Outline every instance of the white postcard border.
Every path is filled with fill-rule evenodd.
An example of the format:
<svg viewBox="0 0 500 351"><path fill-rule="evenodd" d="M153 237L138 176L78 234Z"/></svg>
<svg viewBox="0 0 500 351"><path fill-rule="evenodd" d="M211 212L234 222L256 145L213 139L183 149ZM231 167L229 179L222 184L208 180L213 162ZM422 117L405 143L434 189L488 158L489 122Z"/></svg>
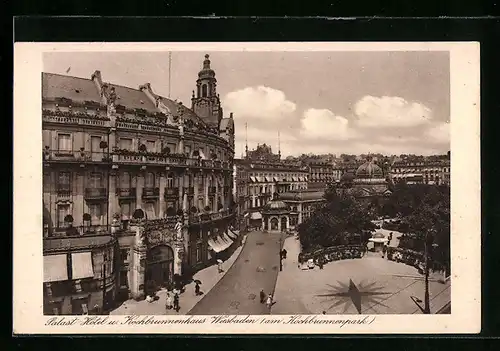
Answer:
<svg viewBox="0 0 500 351"><path fill-rule="evenodd" d="M479 333L481 328L481 243L480 166L480 86L479 43L469 42L377 43L373 42L327 43L269 43L16 43L14 50L14 202L13 229L13 331L17 334L96 334L119 333L202 334L279 334L408 333ZM311 322L294 324L288 323L212 323L211 316L151 316L155 320L185 321L177 324L159 324L129 325L126 316L109 316L103 324L81 325L84 316L72 317L81 322L71 325L48 326L47 321L54 316L43 316L43 299L41 286L43 281L42 224L41 95L42 52L105 51L333 51L392 51L450 51L451 107L451 210L452 214L451 231L451 296L452 306L450 315L383 315L355 316L327 315L315 316L316 320L339 321L335 324ZM247 319L263 318L288 320L289 316L249 316ZM207 318L203 324L185 322L196 319ZM308 316L302 315L302 321ZM237 316L241 320L246 316Z"/></svg>

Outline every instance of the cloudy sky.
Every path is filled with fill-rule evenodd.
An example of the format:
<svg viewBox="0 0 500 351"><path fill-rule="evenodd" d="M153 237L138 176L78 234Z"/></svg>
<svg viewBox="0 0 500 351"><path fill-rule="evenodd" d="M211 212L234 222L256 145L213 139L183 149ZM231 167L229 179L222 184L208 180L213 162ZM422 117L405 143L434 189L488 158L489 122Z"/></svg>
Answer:
<svg viewBox="0 0 500 351"><path fill-rule="evenodd" d="M218 82L218 89L226 115L233 111L236 125L236 153L239 157L245 148L245 122L248 126L248 143L250 149L263 142L273 145L273 151L277 151L279 130L282 155L299 155L303 153L370 153L399 154L404 153L425 154L446 153L449 149L450 87L449 52L416 51L412 52L213 52L209 53ZM104 81L135 88L149 81L156 93L168 97L168 52L81 52L77 53L45 53L43 71L89 78L95 70L100 70ZM191 92L195 87L198 72L201 68L205 52L172 52L172 60L170 96L191 107Z"/></svg>

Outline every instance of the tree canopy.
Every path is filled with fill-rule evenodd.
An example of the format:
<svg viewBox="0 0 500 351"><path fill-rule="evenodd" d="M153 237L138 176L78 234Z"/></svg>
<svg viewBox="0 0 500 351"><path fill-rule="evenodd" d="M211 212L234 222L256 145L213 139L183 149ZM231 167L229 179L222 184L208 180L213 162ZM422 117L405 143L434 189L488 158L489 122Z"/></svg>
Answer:
<svg viewBox="0 0 500 351"><path fill-rule="evenodd" d="M325 192L325 198L326 202L323 206L313 213L311 217L301 224L298 229L301 243L304 250L308 251L320 248L346 244L353 241L366 241L371 235L371 231L375 229L375 225L371 221L372 217L369 210L353 197L346 194L338 195L333 185L327 188Z"/></svg>

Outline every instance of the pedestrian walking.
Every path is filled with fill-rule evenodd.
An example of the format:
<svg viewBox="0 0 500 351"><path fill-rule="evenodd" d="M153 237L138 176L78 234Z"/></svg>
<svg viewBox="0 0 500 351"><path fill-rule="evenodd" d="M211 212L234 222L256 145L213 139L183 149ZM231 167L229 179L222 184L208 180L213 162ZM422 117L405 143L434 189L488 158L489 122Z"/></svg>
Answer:
<svg viewBox="0 0 500 351"><path fill-rule="evenodd" d="M261 289L260 292L260 302L261 304L265 302L266 298L266 297L265 293L263 289Z"/></svg>
<svg viewBox="0 0 500 351"><path fill-rule="evenodd" d="M282 255L283 259L286 259L287 255L287 250L285 249L282 250Z"/></svg>
<svg viewBox="0 0 500 351"><path fill-rule="evenodd" d="M387 250L387 245L384 245L382 251L382 258L386 258L385 257Z"/></svg>
<svg viewBox="0 0 500 351"><path fill-rule="evenodd" d="M195 295L198 296L201 294L200 291L200 286L197 281L195 284Z"/></svg>
<svg viewBox="0 0 500 351"><path fill-rule="evenodd" d="M270 311L273 303L273 298L272 294L269 294L267 298L266 305L269 311Z"/></svg>
<svg viewBox="0 0 500 351"><path fill-rule="evenodd" d="M180 308L179 300L179 296L177 293L174 295L173 302L173 306L176 312L179 312Z"/></svg>
<svg viewBox="0 0 500 351"><path fill-rule="evenodd" d="M173 300L172 296L170 292L167 292L166 297L166 309L169 310L173 308Z"/></svg>
<svg viewBox="0 0 500 351"><path fill-rule="evenodd" d="M217 261L218 269L218 273L220 273L224 272L222 268L222 262L223 264L222 260L218 259Z"/></svg>

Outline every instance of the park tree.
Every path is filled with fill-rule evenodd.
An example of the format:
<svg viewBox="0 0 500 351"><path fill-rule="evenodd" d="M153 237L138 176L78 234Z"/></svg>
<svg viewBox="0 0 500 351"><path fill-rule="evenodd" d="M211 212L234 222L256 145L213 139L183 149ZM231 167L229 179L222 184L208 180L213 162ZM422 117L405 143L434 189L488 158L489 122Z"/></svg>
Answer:
<svg viewBox="0 0 500 351"><path fill-rule="evenodd" d="M409 230L423 246L425 265L425 282L424 305L423 312L429 315L430 311L429 286L429 276L430 268L439 263L444 269L449 270L450 260L450 197L449 188L445 187L432 187L424 196L419 205L407 219Z"/></svg>
<svg viewBox="0 0 500 351"><path fill-rule="evenodd" d="M300 241L304 251L312 251L316 249L338 245L347 244L351 238L357 235L358 240L365 241L371 236L371 231L375 229L375 225L371 221L371 216L367 207L362 204L353 197L344 193L340 195L335 192L332 188L328 188L325 192L325 204L311 215L311 217L301 224L298 228Z"/></svg>

